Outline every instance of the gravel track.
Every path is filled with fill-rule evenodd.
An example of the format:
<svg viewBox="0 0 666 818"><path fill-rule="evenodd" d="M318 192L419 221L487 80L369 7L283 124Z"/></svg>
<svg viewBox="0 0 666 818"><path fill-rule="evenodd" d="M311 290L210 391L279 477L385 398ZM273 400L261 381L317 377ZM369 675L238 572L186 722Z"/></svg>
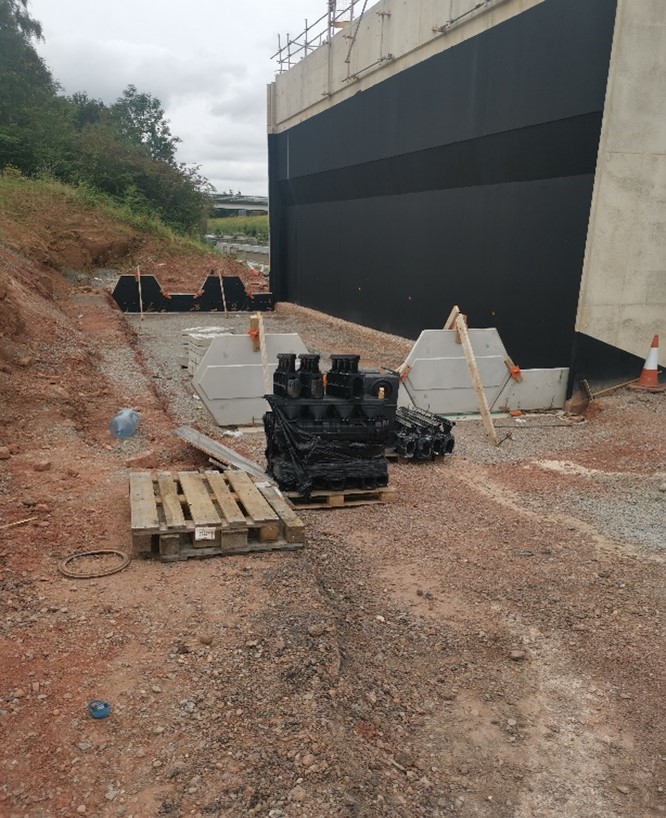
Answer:
<svg viewBox="0 0 666 818"><path fill-rule="evenodd" d="M666 548L664 532L666 509L666 455L662 431L666 424L663 395L638 395L626 390L602 401L619 425L625 413L628 422L635 410L643 410L640 423L653 431L655 444L635 444L645 450L645 458L638 457L630 473L624 473L621 466L585 471L586 453L594 447L607 447L609 462L617 445L606 425L559 411L527 414L520 418L498 417L495 422L501 443L498 447L489 446L479 418L457 418L455 458L493 467L506 467L506 476L526 490L522 501L535 511L546 509L551 513L569 513L596 527L606 536L624 543L658 550ZM194 326L222 326L234 333L247 332L249 318L245 313L227 315L189 313L149 315L143 320L134 314L124 317L139 339L139 348L158 388L177 424L192 425L208 434L219 435L220 431L191 388L191 377L180 361L181 330ZM361 368L385 367L396 369L410 350L412 342L293 305L280 304L276 312L263 314L266 332L298 332L309 350L322 355L322 369L327 366L331 352L354 352L361 355ZM264 436L245 434L238 447L263 463ZM575 476L567 464L573 461L579 462L579 474ZM126 366L120 366L118 378L126 377Z"/></svg>

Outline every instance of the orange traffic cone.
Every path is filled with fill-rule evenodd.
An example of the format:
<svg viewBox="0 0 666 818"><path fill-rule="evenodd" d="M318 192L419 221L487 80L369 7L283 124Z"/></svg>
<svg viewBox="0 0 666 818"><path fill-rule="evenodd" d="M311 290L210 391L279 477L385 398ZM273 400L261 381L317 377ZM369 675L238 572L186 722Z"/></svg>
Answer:
<svg viewBox="0 0 666 818"><path fill-rule="evenodd" d="M655 335L653 340L641 374L639 378L635 383L631 384L631 388L645 390L653 392L660 392L666 390L666 386L659 385L658 362L658 354L659 340L658 335Z"/></svg>

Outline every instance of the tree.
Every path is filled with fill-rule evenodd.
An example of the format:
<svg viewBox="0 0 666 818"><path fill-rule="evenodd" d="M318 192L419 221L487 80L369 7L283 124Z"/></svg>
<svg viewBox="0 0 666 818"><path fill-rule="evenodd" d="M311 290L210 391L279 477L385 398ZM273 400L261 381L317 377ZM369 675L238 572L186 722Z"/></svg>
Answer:
<svg viewBox="0 0 666 818"><path fill-rule="evenodd" d="M128 206L132 211L157 217L177 231L189 233L198 231L209 207L211 185L193 168L152 159L143 147L129 142L103 120L85 126L78 135L76 156L70 181L82 182L109 195Z"/></svg>
<svg viewBox="0 0 666 818"><path fill-rule="evenodd" d="M27 173L37 171L51 149L51 143L58 140L63 134L60 126L64 124L57 96L57 87L48 68L37 53L31 41L32 37L41 38L41 26L27 14L27 0L0 0L0 168L11 163ZM50 125L55 125L58 130L58 135L50 133Z"/></svg>
<svg viewBox="0 0 666 818"><path fill-rule="evenodd" d="M27 40L31 38L42 39L42 29L41 24L30 16L27 10L28 4L28 0L0 0L0 31L10 31L18 34L22 37Z"/></svg>
<svg viewBox="0 0 666 818"><path fill-rule="evenodd" d="M34 102L38 105L43 103L43 94L54 98L56 91L56 86L49 70L30 42L31 37L41 38L41 25L30 17L27 11L27 0L0 0L0 126L16 121L25 107L36 107L32 102L32 96L38 94L40 98Z"/></svg>
<svg viewBox="0 0 666 818"><path fill-rule="evenodd" d="M109 110L101 100L95 99L91 99L86 92L77 92L67 99L74 108L74 127L78 130L82 130L85 126L99 122L109 117Z"/></svg>
<svg viewBox="0 0 666 818"><path fill-rule="evenodd" d="M78 136L73 182L82 182L117 199L122 200L129 189L135 187L137 177L142 176L149 172L151 161L144 151L123 139L115 130L102 123L97 122L85 126Z"/></svg>
<svg viewBox="0 0 666 818"><path fill-rule="evenodd" d="M175 165L175 155L177 144L182 140L172 135L168 121L164 117L165 112L161 106L160 100L147 93L140 93L134 85L130 84L111 108L112 115L122 136L133 144L144 146L151 158Z"/></svg>

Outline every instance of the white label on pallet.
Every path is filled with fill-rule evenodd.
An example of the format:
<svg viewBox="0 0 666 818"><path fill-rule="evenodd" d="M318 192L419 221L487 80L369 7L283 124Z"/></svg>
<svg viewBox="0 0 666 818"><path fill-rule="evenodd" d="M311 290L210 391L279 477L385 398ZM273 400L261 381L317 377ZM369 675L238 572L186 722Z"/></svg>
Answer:
<svg viewBox="0 0 666 818"><path fill-rule="evenodd" d="M195 527L195 541L210 540L215 540L216 529L211 527Z"/></svg>

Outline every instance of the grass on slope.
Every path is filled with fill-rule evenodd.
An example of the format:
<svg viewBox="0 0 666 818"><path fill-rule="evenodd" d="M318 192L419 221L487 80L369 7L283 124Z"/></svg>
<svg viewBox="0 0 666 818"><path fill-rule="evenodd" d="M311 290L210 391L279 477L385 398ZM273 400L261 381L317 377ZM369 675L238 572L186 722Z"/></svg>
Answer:
<svg viewBox="0 0 666 818"><path fill-rule="evenodd" d="M32 221L38 227L41 220L62 211L74 214L78 211L85 215L112 222L122 229L132 228L139 232L161 240L172 250L205 254L208 249L204 242L178 234L154 216L137 210L87 186L72 187L50 178L28 179L15 172L6 172L0 175L0 240L3 239L3 222L18 221L29 226Z"/></svg>

